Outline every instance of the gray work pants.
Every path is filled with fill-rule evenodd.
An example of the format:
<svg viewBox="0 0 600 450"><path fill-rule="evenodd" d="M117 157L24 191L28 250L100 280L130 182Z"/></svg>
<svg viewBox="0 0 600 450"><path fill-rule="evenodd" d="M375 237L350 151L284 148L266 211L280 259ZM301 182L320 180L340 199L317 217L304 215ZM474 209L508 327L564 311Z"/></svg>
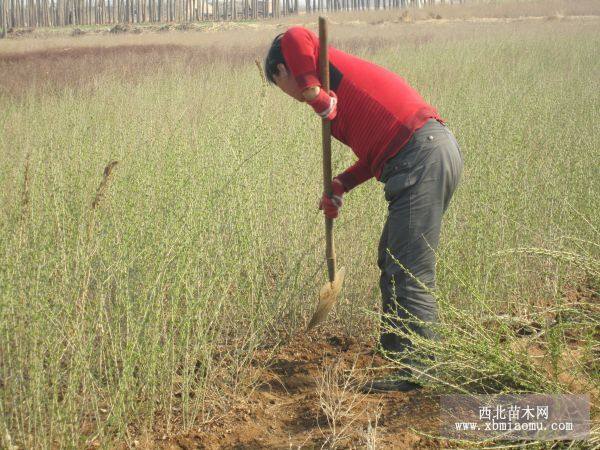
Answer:
<svg viewBox="0 0 600 450"><path fill-rule="evenodd" d="M386 162L381 177L388 206L388 215L381 237L378 254L378 264L381 271L380 284L383 303L382 328L380 342L382 349L388 352L397 352L400 360L412 349L410 340L404 335L408 327L421 336L434 339L436 335L426 324L411 322L413 316L423 322L436 323L438 318L436 301L429 291L435 287L435 251L438 245L442 219L461 176L463 161L458 144L449 129L432 118L423 127L416 131L412 138L398 154ZM410 366L413 362L408 358L402 361ZM386 331L386 327L390 327L400 333ZM388 251L396 258L397 262L393 260Z"/></svg>

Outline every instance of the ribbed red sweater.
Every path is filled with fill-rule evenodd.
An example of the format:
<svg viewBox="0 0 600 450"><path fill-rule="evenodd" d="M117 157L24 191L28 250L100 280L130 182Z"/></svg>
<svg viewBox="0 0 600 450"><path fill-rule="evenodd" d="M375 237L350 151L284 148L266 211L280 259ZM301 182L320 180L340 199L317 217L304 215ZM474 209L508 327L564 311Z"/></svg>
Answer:
<svg viewBox="0 0 600 450"><path fill-rule="evenodd" d="M330 88L338 95L337 116L332 122L332 135L337 139L351 148L358 158L357 162L337 177L348 190L374 176L379 179L385 162L399 152L409 140L415 131L431 118L441 120L435 108L426 103L420 95L402 78L389 70L329 46L330 72ZM288 29L282 38L281 45L286 65L302 89L314 86L321 86L318 73L319 40L315 33L305 28L297 26Z"/></svg>

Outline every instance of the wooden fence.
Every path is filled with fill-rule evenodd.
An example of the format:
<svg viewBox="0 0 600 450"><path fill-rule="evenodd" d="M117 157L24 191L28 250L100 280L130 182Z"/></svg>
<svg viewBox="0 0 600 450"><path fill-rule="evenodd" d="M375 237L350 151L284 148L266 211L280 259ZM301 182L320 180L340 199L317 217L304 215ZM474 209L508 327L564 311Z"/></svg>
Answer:
<svg viewBox="0 0 600 450"><path fill-rule="evenodd" d="M429 4L449 2L460 2L464 0L303 0L301 5L298 0L0 0L0 38L13 29L20 28L97 25L154 23L163 22L184 22L246 20L293 15L301 12L307 12L394 9L409 7L419 7Z"/></svg>

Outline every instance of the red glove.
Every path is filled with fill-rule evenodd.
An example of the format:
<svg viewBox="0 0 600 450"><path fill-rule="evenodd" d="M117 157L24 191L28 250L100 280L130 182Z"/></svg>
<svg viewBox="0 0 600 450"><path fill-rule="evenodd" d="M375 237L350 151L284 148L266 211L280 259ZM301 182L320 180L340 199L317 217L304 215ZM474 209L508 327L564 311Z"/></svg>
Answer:
<svg viewBox="0 0 600 450"><path fill-rule="evenodd" d="M337 112L337 98L336 94L332 91L328 94L321 88L319 93L311 102L307 102L315 111L319 116L323 119L333 120L336 116Z"/></svg>
<svg viewBox="0 0 600 450"><path fill-rule="evenodd" d="M325 216L331 219L337 218L339 214L339 209L341 208L343 201L342 197L346 191L344 186L336 177L332 181L332 196L330 197L325 193L323 193L322 198L319 205L319 209L324 211Z"/></svg>

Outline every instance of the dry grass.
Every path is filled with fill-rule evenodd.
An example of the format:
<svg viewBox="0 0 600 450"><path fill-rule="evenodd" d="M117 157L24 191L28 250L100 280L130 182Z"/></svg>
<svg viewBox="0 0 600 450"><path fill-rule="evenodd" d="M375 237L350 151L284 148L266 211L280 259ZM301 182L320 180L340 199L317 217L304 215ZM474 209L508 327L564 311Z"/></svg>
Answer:
<svg viewBox="0 0 600 450"><path fill-rule="evenodd" d="M0 349L0 431L4 444L28 448L81 447L87 441L107 445L125 441L131 445L149 430L166 434L196 428L215 414L213 399L243 397L257 378L251 359L302 329L313 312L316 288L323 283L322 217L314 205L321 188L318 122L309 110L266 88L253 62L285 25L270 23L212 32L12 39L2 42L0 61L0 159L0 257ZM598 102L598 20L591 19L473 22L436 20L406 23L372 14L380 24L342 22L331 27L335 43L400 73L443 113L463 148L466 162L464 178L445 219L438 275L440 296L464 315L486 305L513 317L531 317L540 302L564 304L565 287L581 269L575 264L536 254L515 253L515 249L551 249L553 254L597 256L598 183L594 165L600 146L595 118ZM386 211L379 184L370 181L351 194L336 227L340 261L352 270L331 320L353 335L372 339L378 327L365 313L379 303L375 249ZM337 420L355 401L344 393L345 376L332 373L321 398L339 437L347 419ZM120 165L96 213L92 236L88 238L87 221L104 166L116 159ZM472 351L458 351L459 356L488 360L494 353L479 340ZM341 170L354 160L351 152L334 143L336 169ZM493 368L493 380L514 372L505 364ZM528 386L539 390L549 383L542 372ZM550 350L557 354L563 335L553 335ZM28 221L20 219L27 198Z"/></svg>
<svg viewBox="0 0 600 450"><path fill-rule="evenodd" d="M93 89L99 77L113 77L116 82L136 83L143 77L152 74L158 68L177 67L190 72L204 68L212 64L219 63L227 64L233 70L248 62L260 52L258 48L251 49L236 49L228 51L213 47L194 47L170 44L157 45L122 45L114 46L53 48L23 53L12 53L0 55L0 76L3 80L0 90L0 94L21 97L36 91L42 91L47 94L53 92L59 95L65 89Z"/></svg>
<svg viewBox="0 0 600 450"><path fill-rule="evenodd" d="M377 440L377 425L381 411L381 405L377 405L374 409L366 400L369 395L361 393L359 388L366 382L367 378L364 371L357 370L356 362L349 368L343 363L332 361L325 361L320 375L317 379L317 391L320 412L325 416L328 426L327 430L321 430L325 438L323 446L329 448L347 448L353 436L357 434L359 422L367 418L367 428L363 431L364 443L368 448L376 448Z"/></svg>
<svg viewBox="0 0 600 450"><path fill-rule="evenodd" d="M90 36L85 39L59 38L10 41L0 48L0 94L19 98L37 91L60 95L65 88L92 91L97 87L99 78L112 77L116 83L138 84L158 70L190 75L201 72L212 65L227 65L233 72L256 60L261 61L274 35L282 30L268 23L254 29L233 30L225 28L213 33L184 33L118 36ZM342 22L332 27L333 44L344 50L359 54L369 54L384 48L411 49L442 42L475 42L485 35L488 40L500 39L513 29L514 25L502 22L492 23L425 23L410 25L387 22L376 25ZM600 20L577 20L577 27L568 21L550 22L534 22L519 31L524 40L552 30L564 37L573 37L582 31L596 29Z"/></svg>
<svg viewBox="0 0 600 450"><path fill-rule="evenodd" d="M0 50L0 54L81 47L116 46L141 46L182 45L227 51L238 48L247 48L258 42L267 41L277 33L292 25L315 27L317 15L312 14L276 19L262 20L258 22L220 22L198 23L195 31L190 31L185 28L170 27L170 32L161 31L165 27L154 25L141 25L135 33L110 34L110 26L89 27L85 33L77 32L74 40L72 27L35 30L22 36L4 40ZM595 0L539 0L507 1L474 1L460 5L442 5L428 6L422 9L365 11L361 12L338 12L328 14L335 39L356 38L356 28L366 25L375 25L378 34L389 32L385 29L391 25L432 23L443 24L449 21L483 21L479 19L508 19L531 18L566 19L572 16L600 17L600 3ZM392 26L394 33L397 27Z"/></svg>
<svg viewBox="0 0 600 450"><path fill-rule="evenodd" d="M21 221L24 222L27 217L30 204L30 185L31 181L30 176L30 153L27 153L25 157L24 171L22 188L21 195Z"/></svg>
<svg viewBox="0 0 600 450"><path fill-rule="evenodd" d="M530 17L548 17L559 13L565 16L577 16L600 15L600 4L595 0L579 0L575 1L565 0L532 0L518 1L504 0L480 1L474 0L461 5L441 5L429 6L422 9L411 9L410 13L414 20L423 20L432 19L439 15L442 19L455 20L460 19L497 18L504 19Z"/></svg>
<svg viewBox="0 0 600 450"><path fill-rule="evenodd" d="M107 29L100 27L95 32L75 38L58 30L34 32L24 37L4 40L0 49L0 94L19 97L36 90L61 93L64 88L93 89L100 76L111 76L120 82L135 83L146 75L152 75L157 68L166 68L193 73L213 64L225 64L234 71L257 58L261 60L274 35L283 31L286 27L299 24L315 28L316 16L311 15L264 21L257 23L219 23L203 24L200 32L188 31L152 32L157 26L149 26L143 34L110 34ZM594 16L600 16L600 2L589 0L574 2L566 0L506 2L476 2L464 5L437 5L420 9L339 13L329 15L332 28L333 44L342 49L357 53L369 53L390 45L416 47L439 41L479 39L483 33L493 40L495 35L500 39L512 26L506 19L525 17L557 19L558 23L536 24L530 28L532 36L551 27L561 34L576 33L572 25L559 23L571 16L591 16L588 20L578 19L582 27L591 29L599 25Z"/></svg>
<svg viewBox="0 0 600 450"><path fill-rule="evenodd" d="M114 161L109 162L105 168L103 172L103 177L99 185L94 198L91 204L91 208L94 212L97 209L105 194L108 187L108 183L113 169L118 163L118 161Z"/></svg>
<svg viewBox="0 0 600 450"><path fill-rule="evenodd" d="M94 232L96 217L96 213L102 201L106 194L113 169L118 165L118 161L114 160L108 163L104 169L102 179L99 184L94 197L91 203L90 208L90 216L88 220L88 241L92 239L92 236Z"/></svg>

